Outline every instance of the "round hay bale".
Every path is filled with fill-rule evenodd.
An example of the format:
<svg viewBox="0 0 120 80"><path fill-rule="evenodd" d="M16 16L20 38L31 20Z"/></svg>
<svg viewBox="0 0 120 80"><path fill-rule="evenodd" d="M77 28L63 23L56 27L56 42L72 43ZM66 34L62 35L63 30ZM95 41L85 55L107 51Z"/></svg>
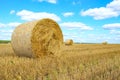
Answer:
<svg viewBox="0 0 120 80"><path fill-rule="evenodd" d="M102 42L103 45L107 45L108 44L106 40L105 42Z"/></svg>
<svg viewBox="0 0 120 80"><path fill-rule="evenodd" d="M10 43L6 43L9 45L11 45L11 42L8 42Z"/></svg>
<svg viewBox="0 0 120 80"><path fill-rule="evenodd" d="M57 53L59 51L61 44L62 46L63 40L63 35L61 30L58 24L54 21L50 19L46 18L45 19L37 20L38 21L33 21L22 24L17 27L16 28L13 33L12 36L12 38L11 43L13 48L15 52L18 56L35 57L39 57L44 55L53 54Z"/></svg>
<svg viewBox="0 0 120 80"><path fill-rule="evenodd" d="M65 45L72 45L73 44L73 40L71 39L65 41Z"/></svg>

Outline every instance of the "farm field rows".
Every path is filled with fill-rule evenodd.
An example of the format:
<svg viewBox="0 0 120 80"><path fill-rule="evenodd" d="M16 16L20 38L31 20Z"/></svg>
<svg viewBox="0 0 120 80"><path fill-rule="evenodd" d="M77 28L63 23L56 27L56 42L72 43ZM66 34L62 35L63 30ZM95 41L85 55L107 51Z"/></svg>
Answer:
<svg viewBox="0 0 120 80"><path fill-rule="evenodd" d="M65 46L65 45L61 48L61 52L54 56L54 55L47 56L35 59L34 58L20 57L16 56L14 53L10 44L0 44L0 80L120 80L120 44L109 44L105 45L101 44L74 44L70 46Z"/></svg>

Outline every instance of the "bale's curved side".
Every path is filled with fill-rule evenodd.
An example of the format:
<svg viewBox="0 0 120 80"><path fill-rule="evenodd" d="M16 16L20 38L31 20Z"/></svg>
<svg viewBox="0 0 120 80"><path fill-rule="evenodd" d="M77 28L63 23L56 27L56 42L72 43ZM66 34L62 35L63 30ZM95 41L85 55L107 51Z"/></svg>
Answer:
<svg viewBox="0 0 120 80"><path fill-rule="evenodd" d="M54 21L50 19L46 19L48 18L36 21L29 22L19 25L14 31L12 35L12 38L11 43L14 50L16 54L20 56L35 57L41 57L39 56L44 55L48 53L52 53L52 54L56 53L57 50L59 50L60 46L61 45L63 41L63 37L62 32L58 24Z"/></svg>
<svg viewBox="0 0 120 80"><path fill-rule="evenodd" d="M31 39L31 33L34 27L37 22L38 21L33 21L31 22L24 23L15 28L15 29L12 34L11 43L14 51L18 56L22 56L33 57L34 55L32 52L31 41L30 37Z"/></svg>

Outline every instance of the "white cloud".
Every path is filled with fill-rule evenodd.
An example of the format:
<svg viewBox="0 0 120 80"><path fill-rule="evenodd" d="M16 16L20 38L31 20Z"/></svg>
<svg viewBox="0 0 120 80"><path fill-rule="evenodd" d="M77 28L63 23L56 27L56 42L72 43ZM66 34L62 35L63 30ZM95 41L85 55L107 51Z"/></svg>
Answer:
<svg viewBox="0 0 120 80"><path fill-rule="evenodd" d="M15 27L21 24L22 23L16 22L13 22L9 23L5 26L11 27Z"/></svg>
<svg viewBox="0 0 120 80"><path fill-rule="evenodd" d="M31 21L32 20L36 20L44 18L50 18L56 21L61 21L60 17L59 17L55 14L54 13L40 12L34 12L26 10L21 10L23 11L17 12L17 16L20 16L22 20Z"/></svg>
<svg viewBox="0 0 120 80"><path fill-rule="evenodd" d="M0 22L0 27L5 27L5 24L1 23Z"/></svg>
<svg viewBox="0 0 120 80"><path fill-rule="evenodd" d="M120 31L116 30L110 30L111 35L112 34L115 34L120 35Z"/></svg>
<svg viewBox="0 0 120 80"><path fill-rule="evenodd" d="M14 14L15 12L15 10L11 10L10 13L10 14Z"/></svg>
<svg viewBox="0 0 120 80"><path fill-rule="evenodd" d="M9 30L7 30L6 32L0 32L0 40L10 40L11 39L12 32L9 32ZM7 31L8 31L8 32Z"/></svg>
<svg viewBox="0 0 120 80"><path fill-rule="evenodd" d="M47 0L48 2L56 4L54 3L57 3L57 0Z"/></svg>
<svg viewBox="0 0 120 80"><path fill-rule="evenodd" d="M106 7L95 8L89 9L85 11L81 11L81 15L84 16L91 16L95 19L97 20L109 18L114 17L118 17L120 14L120 0L113 0L113 1L106 5Z"/></svg>
<svg viewBox="0 0 120 80"><path fill-rule="evenodd" d="M72 12L67 12L62 14L64 15L62 16L66 17L73 16L75 14Z"/></svg>
<svg viewBox="0 0 120 80"><path fill-rule="evenodd" d="M93 28L84 24L80 22L65 22L60 24L61 27L74 28L78 28L82 30L93 30Z"/></svg>
<svg viewBox="0 0 120 80"><path fill-rule="evenodd" d="M21 24L22 23L16 22L13 22L9 23L5 23L7 24L3 23L0 23L0 27L15 27Z"/></svg>
<svg viewBox="0 0 120 80"><path fill-rule="evenodd" d="M88 34L87 39L86 37L86 41L92 41L94 43L95 42L100 43L105 41L109 42L110 40L111 38L112 40L113 35L112 37L108 34Z"/></svg>
<svg viewBox="0 0 120 80"><path fill-rule="evenodd" d="M12 33L15 27L21 24L22 23L16 22L12 22L8 23L0 23L0 39L3 40L10 40Z"/></svg>
<svg viewBox="0 0 120 80"><path fill-rule="evenodd" d="M14 31L12 30L6 30L2 29L1 31L0 29L0 32L5 33L12 33Z"/></svg>
<svg viewBox="0 0 120 80"><path fill-rule="evenodd" d="M106 29L120 29L120 23L113 23L111 24L107 24L103 25L103 28Z"/></svg>
<svg viewBox="0 0 120 80"><path fill-rule="evenodd" d="M5 34L5 35L0 36L0 40L10 40L11 39L10 35Z"/></svg>
<svg viewBox="0 0 120 80"><path fill-rule="evenodd" d="M56 4L57 2L57 0L38 0L39 2L43 2L44 1L49 3Z"/></svg>
<svg viewBox="0 0 120 80"><path fill-rule="evenodd" d="M117 17L119 14L111 9L102 7L100 8L98 8L90 9L86 11L82 11L81 14L83 16L90 16L94 17L95 20L98 20L112 17Z"/></svg>
<svg viewBox="0 0 120 80"><path fill-rule="evenodd" d="M110 33L111 36L111 34L116 35L120 35L120 23L113 23L111 24L107 24L103 25L104 30L105 29L108 29Z"/></svg>
<svg viewBox="0 0 120 80"><path fill-rule="evenodd" d="M107 8L110 8L118 12L120 12L120 0L113 0L111 3L107 4Z"/></svg>

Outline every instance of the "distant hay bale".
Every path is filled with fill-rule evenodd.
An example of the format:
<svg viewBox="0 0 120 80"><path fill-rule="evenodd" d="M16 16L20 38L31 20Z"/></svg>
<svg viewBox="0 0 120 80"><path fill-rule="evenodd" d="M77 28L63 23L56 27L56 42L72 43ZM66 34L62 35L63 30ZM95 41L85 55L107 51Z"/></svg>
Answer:
<svg viewBox="0 0 120 80"><path fill-rule="evenodd" d="M11 46L11 42L10 42L6 44L10 45L8 46Z"/></svg>
<svg viewBox="0 0 120 80"><path fill-rule="evenodd" d="M63 35L61 30L58 24L54 21L50 19L46 18L45 19L37 20L38 21L33 21L22 24L17 27L16 28L13 33L12 36L12 38L11 43L13 48L15 52L18 56L35 57L39 57L44 55L53 54L57 53L59 51L61 44L62 46L63 40Z"/></svg>
<svg viewBox="0 0 120 80"><path fill-rule="evenodd" d="M10 43L6 43L9 45L11 45L11 42L8 42Z"/></svg>
<svg viewBox="0 0 120 80"><path fill-rule="evenodd" d="M104 45L107 45L108 43L106 41L101 43Z"/></svg>
<svg viewBox="0 0 120 80"><path fill-rule="evenodd" d="M73 44L73 40L71 39L65 41L65 45L72 45Z"/></svg>

